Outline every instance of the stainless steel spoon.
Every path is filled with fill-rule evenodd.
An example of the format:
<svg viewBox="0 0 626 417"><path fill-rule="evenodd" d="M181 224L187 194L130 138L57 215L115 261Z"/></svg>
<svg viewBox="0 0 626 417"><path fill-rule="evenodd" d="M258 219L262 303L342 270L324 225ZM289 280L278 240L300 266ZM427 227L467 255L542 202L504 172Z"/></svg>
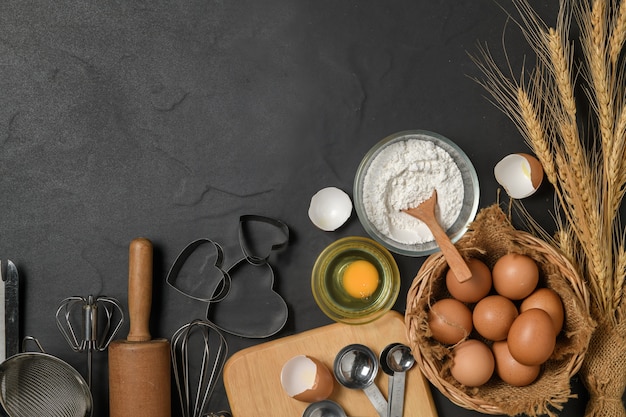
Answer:
<svg viewBox="0 0 626 417"><path fill-rule="evenodd" d="M406 372L414 365L415 360L411 353L410 347L402 344L399 344L389 349L386 360L388 367L394 371L393 391L390 395L391 398L389 410L389 417L402 417L403 413L404 397Z"/></svg>
<svg viewBox="0 0 626 417"><path fill-rule="evenodd" d="M386 346L381 352L379 356L379 360L380 366L384 373L388 375L387 401L388 401L388 415L390 415L391 409L393 388L394 382L394 372L387 363L387 357L391 349L396 346L401 344L399 343L391 343Z"/></svg>
<svg viewBox="0 0 626 417"><path fill-rule="evenodd" d="M329 400L323 400L317 402L311 403L305 410L302 417L347 417L346 413L340 405L333 401Z"/></svg>
<svg viewBox="0 0 626 417"><path fill-rule="evenodd" d="M335 359L333 369L335 377L340 384L351 389L359 389L363 390L380 417L388 417L388 404L378 387L373 383L378 372L378 363L377 358L373 351L364 345L358 344L352 344L343 348L337 355Z"/></svg>

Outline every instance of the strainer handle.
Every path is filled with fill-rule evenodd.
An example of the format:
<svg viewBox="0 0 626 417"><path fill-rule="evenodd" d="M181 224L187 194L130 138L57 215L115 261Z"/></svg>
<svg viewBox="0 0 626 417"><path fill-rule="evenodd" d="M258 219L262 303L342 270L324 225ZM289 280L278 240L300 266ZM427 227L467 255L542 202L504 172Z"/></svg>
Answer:
<svg viewBox="0 0 626 417"><path fill-rule="evenodd" d="M27 342L33 342L37 347L40 353L46 353L43 348L38 339L32 336L25 336L22 341L22 352L26 352L27 350Z"/></svg>

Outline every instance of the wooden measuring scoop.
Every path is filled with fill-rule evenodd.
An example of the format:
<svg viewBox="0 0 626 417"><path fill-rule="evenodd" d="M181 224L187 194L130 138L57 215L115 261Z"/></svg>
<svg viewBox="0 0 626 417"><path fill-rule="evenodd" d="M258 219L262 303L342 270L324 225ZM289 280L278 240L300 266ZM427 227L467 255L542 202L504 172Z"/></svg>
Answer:
<svg viewBox="0 0 626 417"><path fill-rule="evenodd" d="M432 233L450 268L459 282L465 282L471 278L472 274L467 264L437 220L435 214L435 209L437 201L437 192L434 188L432 195L426 200L416 207L402 210L404 212L420 220L425 223Z"/></svg>

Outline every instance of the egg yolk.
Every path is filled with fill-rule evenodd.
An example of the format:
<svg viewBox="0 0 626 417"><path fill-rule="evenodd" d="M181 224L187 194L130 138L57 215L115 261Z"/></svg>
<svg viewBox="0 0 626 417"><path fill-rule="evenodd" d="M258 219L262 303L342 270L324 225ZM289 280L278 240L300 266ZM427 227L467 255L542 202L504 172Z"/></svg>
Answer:
<svg viewBox="0 0 626 417"><path fill-rule="evenodd" d="M372 295L376 290L379 284L379 276L376 267L370 262L363 260L358 260L349 264L344 271L342 283L343 287L348 294L355 298L366 298Z"/></svg>

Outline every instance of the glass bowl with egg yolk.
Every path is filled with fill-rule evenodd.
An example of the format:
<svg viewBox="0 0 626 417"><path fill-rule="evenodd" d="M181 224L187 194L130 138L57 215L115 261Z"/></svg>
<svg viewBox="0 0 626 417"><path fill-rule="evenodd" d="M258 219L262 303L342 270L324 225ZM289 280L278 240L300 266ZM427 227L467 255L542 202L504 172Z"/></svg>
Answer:
<svg viewBox="0 0 626 417"><path fill-rule="evenodd" d="M400 274L394 258L386 248L369 238L355 236L342 238L332 243L321 252L316 261L312 271L311 282L313 296L318 306L327 316L335 321L350 324L362 324L370 322L382 316L392 308L397 298L400 288Z"/></svg>

